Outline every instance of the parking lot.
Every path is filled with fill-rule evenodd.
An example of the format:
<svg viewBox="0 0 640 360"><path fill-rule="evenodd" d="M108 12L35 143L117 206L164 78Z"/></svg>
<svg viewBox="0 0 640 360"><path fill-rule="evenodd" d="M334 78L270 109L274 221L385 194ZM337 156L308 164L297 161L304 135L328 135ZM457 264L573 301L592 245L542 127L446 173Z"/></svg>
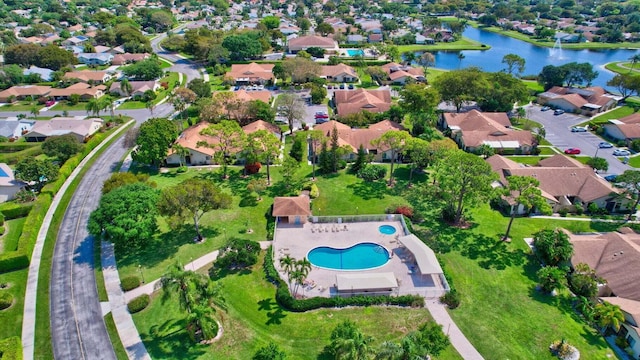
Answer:
<svg viewBox="0 0 640 360"><path fill-rule="evenodd" d="M527 105L525 108L528 118L541 124L545 127L546 135L545 139L562 151L568 148L579 148L581 151L581 155L593 156L597 155L607 160L609 164L608 174L620 174L626 170L631 169L628 165L623 164L619 159L612 154L615 148L603 149L599 149L598 145L603 139L590 132L571 132L572 127L589 120L588 117L567 113L555 116L553 110L541 111L540 105Z"/></svg>

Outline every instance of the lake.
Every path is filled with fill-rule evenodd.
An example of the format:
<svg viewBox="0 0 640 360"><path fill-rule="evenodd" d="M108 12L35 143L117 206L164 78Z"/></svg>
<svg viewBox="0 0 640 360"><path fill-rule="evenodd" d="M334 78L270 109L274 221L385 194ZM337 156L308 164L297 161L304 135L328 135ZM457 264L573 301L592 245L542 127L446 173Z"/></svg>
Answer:
<svg viewBox="0 0 640 360"><path fill-rule="evenodd" d="M574 61L580 63L587 62L592 64L599 73L598 77L593 81L593 85L606 86L606 82L616 74L603 68L606 63L617 61L625 61L640 51L636 49L582 50L554 49L536 46L532 44L506 36L471 27L467 27L462 36L491 46L490 50L480 51L475 50L461 51L465 56L461 61L458 57L459 51L451 52L441 51L434 53L436 62L435 67L450 70L474 66L490 72L496 72L507 68L502 62L504 55L512 53L518 55L526 60L526 67L523 75L538 75L545 65L557 66Z"/></svg>

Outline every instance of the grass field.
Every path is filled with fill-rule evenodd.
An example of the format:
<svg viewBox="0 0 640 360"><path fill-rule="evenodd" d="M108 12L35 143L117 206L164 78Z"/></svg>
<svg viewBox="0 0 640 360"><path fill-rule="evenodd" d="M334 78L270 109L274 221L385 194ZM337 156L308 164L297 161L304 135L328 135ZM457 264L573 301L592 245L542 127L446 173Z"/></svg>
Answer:
<svg viewBox="0 0 640 360"><path fill-rule="evenodd" d="M19 238L22 233L22 230L26 217L21 217L23 218L19 218L5 221L5 233L1 240L3 252L11 251L15 251L17 248Z"/></svg>
<svg viewBox="0 0 640 360"><path fill-rule="evenodd" d="M606 69L617 73L624 74L634 74L636 75L640 73L640 65L638 64L633 65L629 62L613 62L605 64Z"/></svg>
<svg viewBox="0 0 640 360"><path fill-rule="evenodd" d="M86 111L87 102L78 102L78 103L74 105L70 105L67 101L61 101L56 104L51 110L60 111Z"/></svg>
<svg viewBox="0 0 640 360"><path fill-rule="evenodd" d="M12 306L7 309L0 311L0 338L15 336L21 337L24 302L25 291L28 273L28 269L23 269L21 270L0 274L0 283L9 285L8 289L0 289L0 292L8 292L14 297L14 302Z"/></svg>
<svg viewBox="0 0 640 360"><path fill-rule="evenodd" d="M423 51L450 51L473 50L489 50L490 46L478 42L464 37L460 38L462 39L453 42L447 43L437 43L433 45L424 45L420 44L408 45L398 45L398 50L402 53L410 51L414 52Z"/></svg>
<svg viewBox="0 0 640 360"><path fill-rule="evenodd" d="M584 122L585 125L590 123L601 124L607 123L610 119L618 119L630 115L634 113L634 108L627 106L623 106L615 109L606 113L593 118L591 120Z"/></svg>
<svg viewBox="0 0 640 360"><path fill-rule="evenodd" d="M31 115L30 111L33 107L35 105L40 109L45 106L44 105L40 105L35 102L24 101L20 101L12 104L8 104L1 107L0 106L0 111L9 111L13 112L20 111L24 111L26 115Z"/></svg>
<svg viewBox="0 0 640 360"><path fill-rule="evenodd" d="M179 78L178 73L172 72L169 75L157 81L160 83L165 82L169 85L167 90L161 87L156 93L156 98L153 102L157 105L160 101L170 94ZM139 101L130 100L126 101L117 108L119 110L144 109L146 108L145 102Z"/></svg>

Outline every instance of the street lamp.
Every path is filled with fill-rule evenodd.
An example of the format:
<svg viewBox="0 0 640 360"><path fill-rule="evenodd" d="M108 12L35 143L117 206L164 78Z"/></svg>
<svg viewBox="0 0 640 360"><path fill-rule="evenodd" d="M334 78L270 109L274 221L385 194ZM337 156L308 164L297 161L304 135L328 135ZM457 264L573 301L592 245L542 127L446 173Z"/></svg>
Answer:
<svg viewBox="0 0 640 360"><path fill-rule="evenodd" d="M140 274L142 279L142 283L145 283L145 281L142 269L140 263L138 266L138 270Z"/></svg>

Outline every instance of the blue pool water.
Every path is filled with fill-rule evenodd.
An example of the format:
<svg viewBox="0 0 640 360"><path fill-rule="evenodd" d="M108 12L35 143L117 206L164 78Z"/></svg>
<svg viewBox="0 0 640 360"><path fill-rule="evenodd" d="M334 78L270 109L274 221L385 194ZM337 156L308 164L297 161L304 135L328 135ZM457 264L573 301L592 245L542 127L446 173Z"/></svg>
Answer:
<svg viewBox="0 0 640 360"><path fill-rule="evenodd" d="M355 56L361 55L362 57L364 54L364 52L362 50L358 49L347 49L347 54L352 57Z"/></svg>
<svg viewBox="0 0 640 360"><path fill-rule="evenodd" d="M9 176L1 167L0 170L0 177L7 177Z"/></svg>
<svg viewBox="0 0 640 360"><path fill-rule="evenodd" d="M360 243L351 247L343 249L339 249L328 247L318 247L311 250L308 254L307 259L314 265L323 268L339 270L364 270L379 267L387 263L389 259L389 254L388 250L381 246L373 243Z"/></svg>
<svg viewBox="0 0 640 360"><path fill-rule="evenodd" d="M390 225L383 225L379 227L379 232L386 235L391 235L395 233L396 231L395 227Z"/></svg>

